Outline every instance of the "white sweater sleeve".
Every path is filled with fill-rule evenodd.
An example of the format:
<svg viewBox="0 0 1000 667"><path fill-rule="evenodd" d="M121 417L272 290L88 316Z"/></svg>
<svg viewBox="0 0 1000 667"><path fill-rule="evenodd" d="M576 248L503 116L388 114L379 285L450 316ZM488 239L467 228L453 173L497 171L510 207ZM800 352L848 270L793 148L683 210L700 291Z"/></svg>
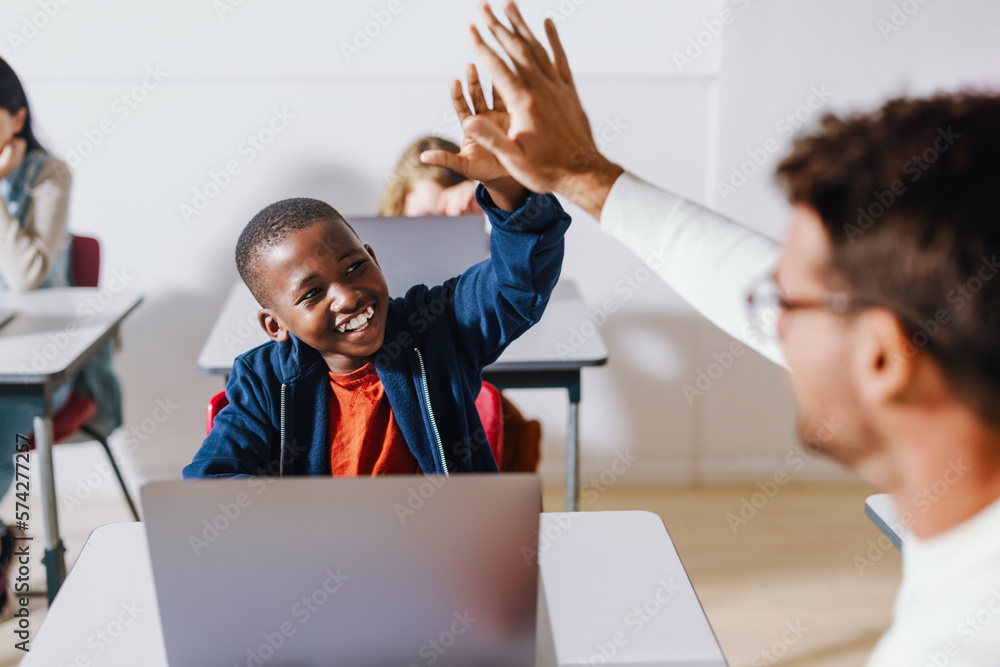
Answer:
<svg viewBox="0 0 1000 667"><path fill-rule="evenodd" d="M52 264L54 255L64 247L68 241L67 217L71 176L66 165L51 157L40 171L33 186L25 226L22 230L17 219L10 216L7 210L7 202L0 198L0 274L13 291L34 290L45 278Z"/></svg>
<svg viewBox="0 0 1000 667"><path fill-rule="evenodd" d="M697 204L662 190L626 172L614 184L602 210L601 227L641 257L647 257L654 251L667 258L655 270L665 282L712 322L731 335L780 365L785 365L780 346L774 337L762 335L759 327L751 324L748 310L747 295L756 282L773 270L781 250L777 242Z"/></svg>

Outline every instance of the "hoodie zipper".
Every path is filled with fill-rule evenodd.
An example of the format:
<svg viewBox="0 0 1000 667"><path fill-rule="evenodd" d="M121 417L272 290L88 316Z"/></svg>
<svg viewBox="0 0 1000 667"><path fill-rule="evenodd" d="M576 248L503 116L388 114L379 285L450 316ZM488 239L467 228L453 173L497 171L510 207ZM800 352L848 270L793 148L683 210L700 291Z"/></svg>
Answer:
<svg viewBox="0 0 1000 667"><path fill-rule="evenodd" d="M441 460L442 468L446 477L450 477L447 467L442 443L430 401L428 385L425 366L421 351L414 346L414 351L416 352L420 369L422 387L431 425L435 438L437 447Z"/></svg>
<svg viewBox="0 0 1000 667"><path fill-rule="evenodd" d="M285 454L285 445L286 441L285 434L286 410L286 384L282 383L280 390L280 420L279 424L280 440L279 478L283 476L283 469Z"/></svg>

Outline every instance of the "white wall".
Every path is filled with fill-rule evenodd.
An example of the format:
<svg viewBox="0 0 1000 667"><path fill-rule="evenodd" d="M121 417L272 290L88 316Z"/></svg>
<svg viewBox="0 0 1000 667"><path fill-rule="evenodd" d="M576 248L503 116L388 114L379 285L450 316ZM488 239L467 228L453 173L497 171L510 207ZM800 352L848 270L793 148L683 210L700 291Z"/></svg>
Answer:
<svg viewBox="0 0 1000 667"><path fill-rule="evenodd" d="M797 124L811 111L805 127L826 111L843 112L875 108L888 98L904 94L920 95L972 86L1000 88L1000 47L995 26L1000 25L1000 3L989 0L850 0L845 2L743 1L726 0L736 19L724 32L723 56L719 79L718 151L706 197L710 204L730 216L778 239L784 235L787 205L771 179L775 167L791 143L790 124ZM775 394L785 395L776 372L758 373L757 358L723 377L727 389L707 397L702 414L705 421L712 423L703 440L706 470L757 469L759 480L779 468L792 443L788 436L789 411L787 402L771 400ZM732 171L750 157L747 150L758 153L768 139L774 139L779 149L734 193L720 194L719 181L730 182ZM827 98L819 110L800 109L817 92ZM746 422L726 418L732 410L748 416ZM832 475L833 468L813 466L811 472ZM770 412L771 419L754 419L753 415Z"/></svg>
<svg viewBox="0 0 1000 667"><path fill-rule="evenodd" d="M400 10L364 49L347 59L341 49L377 13L386 16L389 0L342 3L244 1L220 15L216 9L236 0L141 3L107 0L61 5L55 0L6 0L0 22L0 50L24 79L46 145L63 158L105 135L75 166L71 227L103 240L105 281L118 271L146 294L146 302L125 327L125 347L117 363L126 388L128 425L147 427L131 456L140 477L176 477L202 440L205 402L222 387L221 379L199 375L194 362L235 274L232 256L236 235L252 214L275 199L300 195L323 198L345 214L371 214L400 151L415 137L432 131L459 138L450 110L448 84L472 57L464 28L476 15L472 0L391 3ZM875 22L892 11L892 2L855 0L836 3L747 0L535 0L522 3L533 27L549 12L555 13L595 131L612 122L623 129L605 147L610 156L655 183L707 203L778 238L783 230L784 204L767 176L758 174L723 202L715 183L765 139L777 134L773 123L805 100L811 85L832 89L830 109L870 106L888 94L983 81L997 66L997 2L929 2L884 41ZM608 367L585 371L582 417L584 477L601 472L625 448L640 458L621 483L757 480L771 475L794 445L791 400L778 371L752 352L740 357L704 395L690 403L681 392L729 346L725 336L705 322L655 278L626 298L619 283L642 267L642 260L606 240L592 219L575 210L563 275L577 281L589 305L615 299L620 311L600 328L612 355ZM525 412L544 421L544 473L553 481L561 479L566 398L558 391L511 392ZM186 221L180 210L232 160L241 170L201 212ZM680 68L674 58L725 8L733 18L692 63ZM278 114L281 131L252 160L246 137L263 132ZM837 479L837 468L819 463L808 466L801 479ZM158 400L178 406L161 425L150 420ZM771 156L763 168L770 173L778 158Z"/></svg>

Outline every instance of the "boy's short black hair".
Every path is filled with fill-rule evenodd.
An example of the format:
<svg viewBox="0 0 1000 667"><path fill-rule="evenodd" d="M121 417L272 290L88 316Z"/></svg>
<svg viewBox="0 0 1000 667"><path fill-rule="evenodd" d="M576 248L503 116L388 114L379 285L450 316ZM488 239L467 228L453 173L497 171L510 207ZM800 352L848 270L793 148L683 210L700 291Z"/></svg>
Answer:
<svg viewBox="0 0 1000 667"><path fill-rule="evenodd" d="M268 297L259 269L259 259L264 252L282 242L290 232L304 229L318 223L327 223L331 222L344 224L357 238L357 234L336 209L324 202L309 198L291 198L276 202L264 208L253 217L240 234L236 247L235 256L237 268L241 277L261 306L268 307Z"/></svg>

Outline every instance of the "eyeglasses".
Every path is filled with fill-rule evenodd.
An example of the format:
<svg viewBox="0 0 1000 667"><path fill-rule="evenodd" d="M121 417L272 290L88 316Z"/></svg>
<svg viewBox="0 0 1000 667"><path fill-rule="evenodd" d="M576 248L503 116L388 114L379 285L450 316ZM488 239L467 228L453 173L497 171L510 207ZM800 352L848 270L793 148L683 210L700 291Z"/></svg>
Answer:
<svg viewBox="0 0 1000 667"><path fill-rule="evenodd" d="M816 299L796 299L782 293L774 280L773 274L764 277L747 295L749 327L769 337L777 339L777 323L782 313L794 310L819 309L826 310L838 315L844 315L878 304L874 300L852 296L845 292L829 292Z"/></svg>

